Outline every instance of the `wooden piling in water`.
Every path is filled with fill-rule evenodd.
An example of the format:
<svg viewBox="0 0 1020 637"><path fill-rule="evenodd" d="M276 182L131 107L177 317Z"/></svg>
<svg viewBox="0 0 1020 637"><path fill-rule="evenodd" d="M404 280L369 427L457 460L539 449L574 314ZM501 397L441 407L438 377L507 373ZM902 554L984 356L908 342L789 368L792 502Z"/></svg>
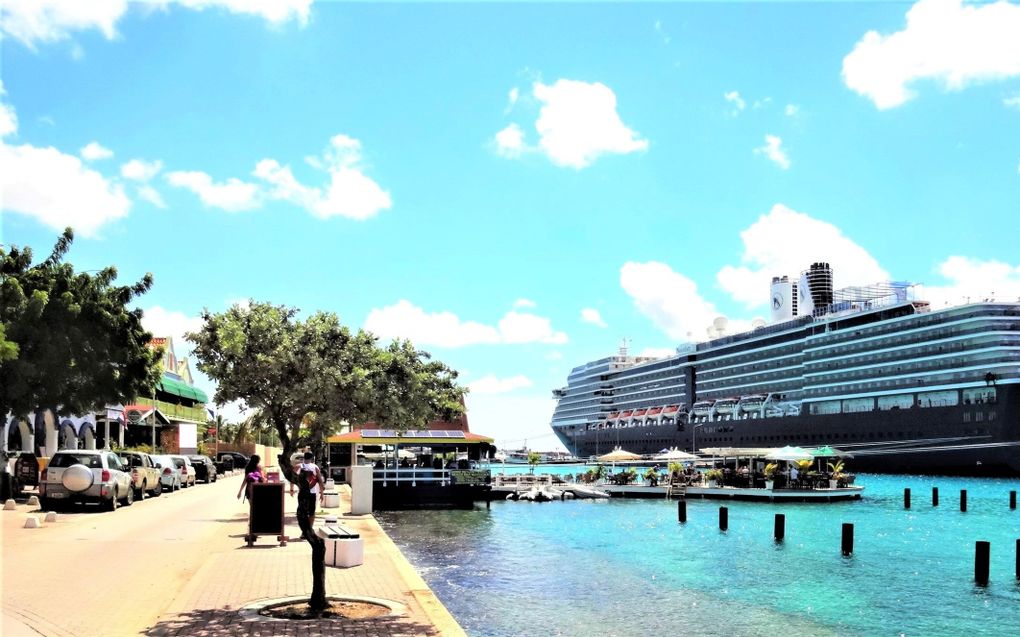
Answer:
<svg viewBox="0 0 1020 637"><path fill-rule="evenodd" d="M678 508L678 521L682 524L686 523L687 519L687 511L686 500L680 499L677 504Z"/></svg>
<svg viewBox="0 0 1020 637"><path fill-rule="evenodd" d="M967 512L967 490L964 489L960 491L960 508L961 512Z"/></svg>
<svg viewBox="0 0 1020 637"><path fill-rule="evenodd" d="M841 549L844 556L849 556L853 554L854 536L854 525L851 523L842 523Z"/></svg>
<svg viewBox="0 0 1020 637"><path fill-rule="evenodd" d="M938 487L932 487L932 506L936 508L939 504L939 500Z"/></svg>
<svg viewBox="0 0 1020 637"><path fill-rule="evenodd" d="M1017 507L1017 491L1011 489L1009 499L1009 508L1014 511Z"/></svg>
<svg viewBox="0 0 1020 637"><path fill-rule="evenodd" d="M990 548L990 542L986 541L977 541L975 547L975 561L974 565L975 579L975 583L979 586L987 586L989 578Z"/></svg>
<svg viewBox="0 0 1020 637"><path fill-rule="evenodd" d="M785 535L785 514L775 513L774 532L774 540L777 542L783 542Z"/></svg>
<svg viewBox="0 0 1020 637"><path fill-rule="evenodd" d="M911 489L905 487L903 496L904 504L904 509L910 509L911 505Z"/></svg>
<svg viewBox="0 0 1020 637"><path fill-rule="evenodd" d="M720 507L719 512L719 527L721 531L728 531L728 507Z"/></svg>
<svg viewBox="0 0 1020 637"><path fill-rule="evenodd" d="M1016 542L1015 567L1015 575L1017 580L1020 580L1020 539L1017 539Z"/></svg>

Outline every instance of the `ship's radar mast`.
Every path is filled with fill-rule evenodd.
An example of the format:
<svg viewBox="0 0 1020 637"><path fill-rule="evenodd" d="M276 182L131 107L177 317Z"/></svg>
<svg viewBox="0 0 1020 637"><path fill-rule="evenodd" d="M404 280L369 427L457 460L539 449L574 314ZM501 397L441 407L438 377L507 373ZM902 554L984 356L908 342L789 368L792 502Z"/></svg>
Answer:
<svg viewBox="0 0 1020 637"><path fill-rule="evenodd" d="M628 356L628 348L630 341L627 337L623 337L620 344L619 349L619 355L623 357Z"/></svg>

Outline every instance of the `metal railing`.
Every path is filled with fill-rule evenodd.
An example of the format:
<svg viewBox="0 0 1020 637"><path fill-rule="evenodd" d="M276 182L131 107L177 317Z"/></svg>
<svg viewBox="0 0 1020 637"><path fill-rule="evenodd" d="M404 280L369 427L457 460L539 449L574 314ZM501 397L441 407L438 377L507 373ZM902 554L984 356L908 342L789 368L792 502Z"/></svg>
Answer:
<svg viewBox="0 0 1020 637"><path fill-rule="evenodd" d="M200 423L205 423L208 419L208 415L204 406L194 407L188 407L164 401L156 400L150 398L138 397L137 404L154 407L168 417Z"/></svg>

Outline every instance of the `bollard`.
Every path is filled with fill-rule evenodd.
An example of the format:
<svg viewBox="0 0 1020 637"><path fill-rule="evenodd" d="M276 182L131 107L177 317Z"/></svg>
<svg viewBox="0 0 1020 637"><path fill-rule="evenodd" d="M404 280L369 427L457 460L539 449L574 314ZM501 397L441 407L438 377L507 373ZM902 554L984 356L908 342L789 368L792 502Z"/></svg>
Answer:
<svg viewBox="0 0 1020 637"><path fill-rule="evenodd" d="M728 531L728 507L720 507L719 512L719 527L721 531Z"/></svg>
<svg viewBox="0 0 1020 637"><path fill-rule="evenodd" d="M967 512L967 492L965 489L960 491L960 508L961 512Z"/></svg>
<svg viewBox="0 0 1020 637"><path fill-rule="evenodd" d="M1017 506L1017 492L1014 490L1010 491L1009 503L1009 507L1011 510L1015 510Z"/></svg>
<svg viewBox="0 0 1020 637"><path fill-rule="evenodd" d="M932 487L932 506L936 508L939 504L938 487Z"/></svg>
<svg viewBox="0 0 1020 637"><path fill-rule="evenodd" d="M16 510L16 503L14 499L9 499L4 502L3 510L7 511L8 510Z"/></svg>
<svg viewBox="0 0 1020 637"><path fill-rule="evenodd" d="M905 488L903 497L904 501L904 509L910 509L911 505L911 488Z"/></svg>
<svg viewBox="0 0 1020 637"><path fill-rule="evenodd" d="M849 556L853 554L854 534L854 525L851 523L843 523L842 527L841 548L843 556Z"/></svg>
<svg viewBox="0 0 1020 637"><path fill-rule="evenodd" d="M974 566L975 578L975 583L979 586L987 586L989 577L990 547L990 542L986 541L977 541L975 547L975 562Z"/></svg>
<svg viewBox="0 0 1020 637"><path fill-rule="evenodd" d="M1015 570L1016 579L1020 581L1020 539L1016 539L1016 544Z"/></svg>
<svg viewBox="0 0 1020 637"><path fill-rule="evenodd" d="M785 514L779 514L775 514L774 529L774 540L777 542L783 542L785 535Z"/></svg>
<svg viewBox="0 0 1020 637"><path fill-rule="evenodd" d="M38 497L34 495L33 495L28 498L28 499L26 503L28 506L39 506L40 504Z"/></svg>
<svg viewBox="0 0 1020 637"><path fill-rule="evenodd" d="M37 516L28 516L25 521L24 528L32 529L42 527Z"/></svg>
<svg viewBox="0 0 1020 637"><path fill-rule="evenodd" d="M678 520L680 524L686 523L687 519L687 511L686 502L683 498L678 501Z"/></svg>
<svg viewBox="0 0 1020 637"><path fill-rule="evenodd" d="M50 512L46 512L44 518L44 522L48 523L57 522L57 514L51 510Z"/></svg>

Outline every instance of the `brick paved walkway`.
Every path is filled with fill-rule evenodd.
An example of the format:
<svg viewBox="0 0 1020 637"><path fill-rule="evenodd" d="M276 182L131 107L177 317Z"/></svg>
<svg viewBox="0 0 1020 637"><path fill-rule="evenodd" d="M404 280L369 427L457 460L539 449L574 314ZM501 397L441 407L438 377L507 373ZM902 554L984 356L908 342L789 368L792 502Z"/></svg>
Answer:
<svg viewBox="0 0 1020 637"><path fill-rule="evenodd" d="M366 637L434 635L461 636L464 632L372 517L339 515L341 524L360 533L365 542L364 565L347 569L326 568L326 591L331 596L366 596L400 602L407 610L401 617L361 621L347 620L327 620L275 622L245 620L235 611L260 599L311 595L310 547L303 541L291 542L281 548L273 537L260 537L253 548L245 547L246 515L240 509L234 522L226 523L225 539L217 542L206 561L156 624L146 634L152 637L176 636L221 637L241 635L264 636L302 636L333 635ZM294 518L296 499L288 497L286 503L288 537L300 537L300 531ZM341 507L327 512L349 512L350 493L346 486L341 491Z"/></svg>

